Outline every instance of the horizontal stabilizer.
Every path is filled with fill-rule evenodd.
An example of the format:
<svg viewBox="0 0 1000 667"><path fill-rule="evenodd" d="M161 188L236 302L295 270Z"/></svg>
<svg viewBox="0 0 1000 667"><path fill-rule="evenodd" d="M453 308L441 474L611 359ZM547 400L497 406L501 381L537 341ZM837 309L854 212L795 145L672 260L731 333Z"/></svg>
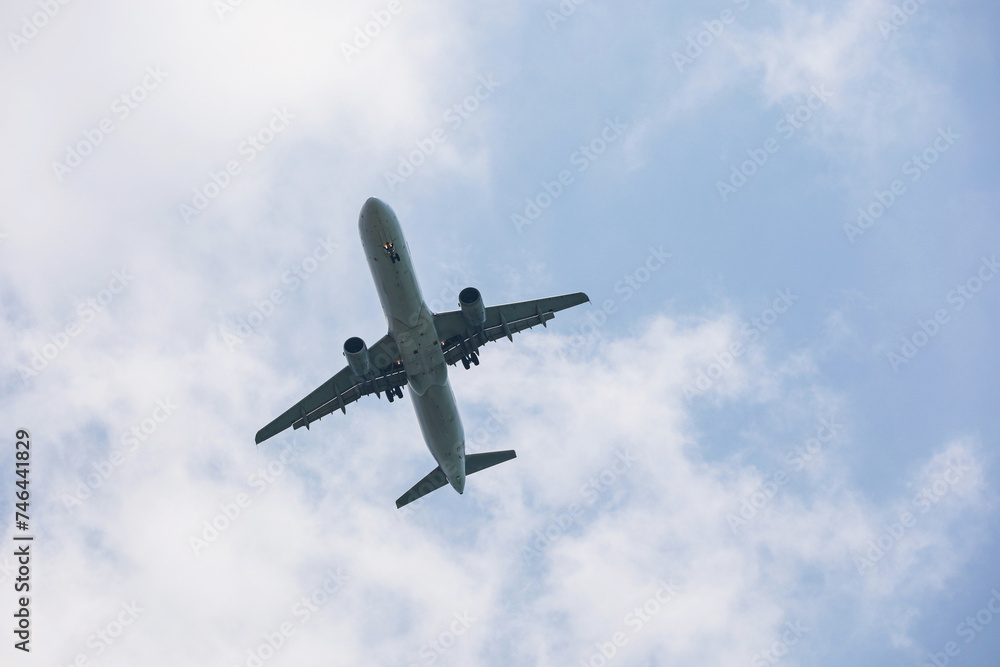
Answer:
<svg viewBox="0 0 1000 667"><path fill-rule="evenodd" d="M439 465L396 501L396 507L400 508L448 484L448 480ZM516 452L512 450L500 451L466 455L465 460L466 474L468 475L496 465L516 457Z"/></svg>
<svg viewBox="0 0 1000 667"><path fill-rule="evenodd" d="M504 450L506 451L489 452L477 454L466 454L466 475L471 474L496 465L516 457L515 450Z"/></svg>
<svg viewBox="0 0 1000 667"><path fill-rule="evenodd" d="M420 498L429 493L449 483L440 466L438 466L416 484L396 501L397 509Z"/></svg>

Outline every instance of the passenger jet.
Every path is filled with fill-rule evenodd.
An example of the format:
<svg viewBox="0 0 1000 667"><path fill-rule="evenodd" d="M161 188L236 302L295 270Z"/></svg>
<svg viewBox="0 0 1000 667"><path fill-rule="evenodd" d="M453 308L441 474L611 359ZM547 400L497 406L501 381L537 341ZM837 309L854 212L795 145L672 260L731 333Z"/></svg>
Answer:
<svg viewBox="0 0 1000 667"><path fill-rule="evenodd" d="M368 394L385 395L390 403L403 396L402 386L408 386L422 435L438 466L396 501L397 509L449 483L460 494L464 492L466 476L516 457L514 450L466 454L464 432L454 396L448 380L448 366L461 362L466 370L479 363L479 347L506 336L513 343L513 334L554 319L554 313L589 301L583 292L528 301L485 307L478 289L469 286L459 293L459 310L440 313L430 313L418 285L410 253L397 218L391 208L377 198L368 198L359 216L360 237L388 326L388 333L369 348L360 337L347 338L343 348L347 366L255 434L258 444L290 427L302 428L339 409L346 414L345 406Z"/></svg>

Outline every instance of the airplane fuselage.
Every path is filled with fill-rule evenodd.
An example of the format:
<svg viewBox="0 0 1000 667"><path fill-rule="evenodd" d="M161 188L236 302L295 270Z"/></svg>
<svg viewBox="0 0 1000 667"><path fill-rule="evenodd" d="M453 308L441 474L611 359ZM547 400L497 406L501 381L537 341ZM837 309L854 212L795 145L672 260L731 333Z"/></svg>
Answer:
<svg viewBox="0 0 1000 667"><path fill-rule="evenodd" d="M389 334L397 345L407 377L409 392L426 445L451 484L459 493L463 493L465 482L465 447L464 432L453 393L449 383L446 363L432 314L425 303L414 272L410 254L397 218L391 208L376 198L370 198L363 207L359 219L359 230L368 263L388 326Z"/></svg>
<svg viewBox="0 0 1000 667"><path fill-rule="evenodd" d="M403 397L403 386L407 386L424 440L437 465L395 501L397 509L449 484L459 493L464 493L466 476L516 458L514 449L466 454L464 432L448 376L448 366L460 362L467 371L480 364L479 350L488 343L506 338L512 342L514 334L545 324L558 312L590 301L585 293L579 292L517 302L486 306L478 289L466 286L458 295L458 310L432 313L423 299L415 274L412 258L397 218L391 208L376 198L366 200L359 217L359 233L389 331L368 349L361 337L353 336L344 341L343 353L348 363L326 381L257 431L254 440L258 445L288 428L304 428L337 411L347 413L346 406L370 394L385 395L390 402Z"/></svg>

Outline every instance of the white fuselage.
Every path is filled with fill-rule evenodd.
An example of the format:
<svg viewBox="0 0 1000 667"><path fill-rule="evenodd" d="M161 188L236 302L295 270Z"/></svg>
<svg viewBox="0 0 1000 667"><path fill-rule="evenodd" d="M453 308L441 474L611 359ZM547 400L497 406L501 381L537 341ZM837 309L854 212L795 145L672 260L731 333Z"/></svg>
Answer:
<svg viewBox="0 0 1000 667"><path fill-rule="evenodd" d="M409 390L421 431L428 448L453 487L460 493L464 491L465 477L464 432L453 393L448 380L447 367L432 316L424 301L414 273L411 258L396 216L390 207L376 198L369 198L363 207L359 219L359 231L368 262L387 322L389 334L396 343L406 372ZM398 258L393 261L392 252Z"/></svg>

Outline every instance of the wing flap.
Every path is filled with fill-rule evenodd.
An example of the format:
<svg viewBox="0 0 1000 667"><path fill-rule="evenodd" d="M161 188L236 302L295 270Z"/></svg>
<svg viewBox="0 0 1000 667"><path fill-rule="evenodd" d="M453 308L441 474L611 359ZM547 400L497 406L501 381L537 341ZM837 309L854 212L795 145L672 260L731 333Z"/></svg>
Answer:
<svg viewBox="0 0 1000 667"><path fill-rule="evenodd" d="M480 331L471 331L461 311L450 311L434 315L438 335L444 342L444 355L447 364L456 364L466 353L466 348L476 349L484 344L506 337L513 341L513 334L547 322L555 317L554 313L589 301L589 297L583 292L569 294L546 298L487 307L485 323Z"/></svg>
<svg viewBox="0 0 1000 667"><path fill-rule="evenodd" d="M500 314L509 322L521 320L537 316L540 313L554 313L589 301L589 297L585 293L580 292L570 294L494 306L486 308L486 322L484 327L489 328L501 325Z"/></svg>
<svg viewBox="0 0 1000 667"><path fill-rule="evenodd" d="M366 395L405 385L406 379L395 342L387 334L369 349L370 358L377 370L369 379L360 378L347 366L257 432L254 440L258 444L290 427L300 428L338 409L345 411L345 406Z"/></svg>
<svg viewBox="0 0 1000 667"><path fill-rule="evenodd" d="M332 392L332 398L322 406L313 411L307 413L292 423L292 427L296 429L304 427L308 428L311 423L338 410L346 412L344 408L347 404L357 401L360 397L374 393L381 393L393 388L404 386L408 383L405 371L399 370L367 380L361 380L347 391L338 395Z"/></svg>

